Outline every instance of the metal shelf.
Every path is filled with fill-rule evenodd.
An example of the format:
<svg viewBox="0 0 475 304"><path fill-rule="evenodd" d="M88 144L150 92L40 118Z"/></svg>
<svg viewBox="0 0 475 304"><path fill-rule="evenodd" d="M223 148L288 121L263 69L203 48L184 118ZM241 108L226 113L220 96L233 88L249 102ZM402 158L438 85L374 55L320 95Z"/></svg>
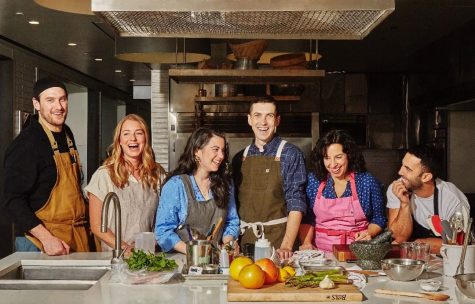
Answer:
<svg viewBox="0 0 475 304"><path fill-rule="evenodd" d="M224 103L235 102L240 103L238 102L246 103L254 101L257 97L255 96L231 96L227 97L195 97L194 101L197 103L204 104L220 104ZM271 96L277 101L287 101L291 102L296 101L300 101L300 96Z"/></svg>
<svg viewBox="0 0 475 304"><path fill-rule="evenodd" d="M319 80L326 75L324 70L279 70L275 69L263 70L256 69L252 70L222 69L169 69L169 77L178 83L213 83L244 84L294 83L314 83L319 81Z"/></svg>

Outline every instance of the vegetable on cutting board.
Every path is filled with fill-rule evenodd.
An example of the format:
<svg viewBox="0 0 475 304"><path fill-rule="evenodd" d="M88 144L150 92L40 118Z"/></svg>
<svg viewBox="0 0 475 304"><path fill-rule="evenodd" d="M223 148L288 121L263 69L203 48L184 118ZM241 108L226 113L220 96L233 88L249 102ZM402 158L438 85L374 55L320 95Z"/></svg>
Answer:
<svg viewBox="0 0 475 304"><path fill-rule="evenodd" d="M328 270L325 271L308 272L300 276L296 276L292 277L285 282L285 286L290 287L304 288L307 287L314 288L319 287L320 283L327 277L335 284L352 284L353 281L348 278L347 274L343 274L337 270Z"/></svg>

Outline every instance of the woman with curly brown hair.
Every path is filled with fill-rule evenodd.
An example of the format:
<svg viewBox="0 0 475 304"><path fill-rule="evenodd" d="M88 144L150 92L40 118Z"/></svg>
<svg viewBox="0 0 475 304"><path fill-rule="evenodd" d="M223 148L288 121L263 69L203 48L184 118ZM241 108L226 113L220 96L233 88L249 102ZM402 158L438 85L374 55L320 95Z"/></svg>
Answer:
<svg viewBox="0 0 475 304"><path fill-rule="evenodd" d="M375 177L366 171L365 162L362 154L354 140L347 132L340 130L332 130L319 139L311 155L311 162L314 169L309 173L306 192L309 203L309 209L300 228L300 235L302 243L301 249L310 249L314 246L323 251L330 252L334 244L348 244L356 240L368 240L381 232L387 223L381 185Z"/></svg>
<svg viewBox="0 0 475 304"><path fill-rule="evenodd" d="M164 170L155 160L154 154L150 144L150 139L146 122L139 115L131 114L124 117L115 128L111 153L100 168L95 172L85 190L88 194L91 229L95 236L101 240L102 251L111 251L115 240L114 229L113 212L109 212L108 231L104 233L100 231L102 204L105 197L109 192L114 192L118 195L121 207L122 223L121 229L122 239L121 249L128 248L129 253L133 245L135 234L142 232L149 232L153 230L153 222L158 203L158 198L162 180L165 176ZM114 208L111 203L110 209Z"/></svg>

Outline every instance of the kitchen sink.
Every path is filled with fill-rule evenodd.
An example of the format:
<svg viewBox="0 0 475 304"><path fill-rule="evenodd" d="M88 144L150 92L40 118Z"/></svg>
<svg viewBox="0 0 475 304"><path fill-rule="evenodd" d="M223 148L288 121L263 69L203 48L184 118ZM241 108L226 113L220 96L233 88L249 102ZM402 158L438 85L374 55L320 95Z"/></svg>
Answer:
<svg viewBox="0 0 475 304"><path fill-rule="evenodd" d="M109 267L101 266L32 266L20 265L0 273L0 290L10 289L11 290L86 290L90 288L103 276L107 273Z"/></svg>
<svg viewBox="0 0 475 304"><path fill-rule="evenodd" d="M97 281L75 281L61 280L2 280L0 283L0 290L87 290L93 286Z"/></svg>

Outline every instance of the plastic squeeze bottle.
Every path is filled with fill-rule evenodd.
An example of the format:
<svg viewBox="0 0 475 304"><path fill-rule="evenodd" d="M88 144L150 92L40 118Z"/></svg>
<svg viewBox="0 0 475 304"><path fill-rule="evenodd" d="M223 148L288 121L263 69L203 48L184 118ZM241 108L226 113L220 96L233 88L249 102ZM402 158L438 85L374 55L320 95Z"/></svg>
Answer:
<svg viewBox="0 0 475 304"><path fill-rule="evenodd" d="M270 242L265 238L264 233L261 238L260 238L255 242L254 259L256 261L263 258L271 258L273 249Z"/></svg>

